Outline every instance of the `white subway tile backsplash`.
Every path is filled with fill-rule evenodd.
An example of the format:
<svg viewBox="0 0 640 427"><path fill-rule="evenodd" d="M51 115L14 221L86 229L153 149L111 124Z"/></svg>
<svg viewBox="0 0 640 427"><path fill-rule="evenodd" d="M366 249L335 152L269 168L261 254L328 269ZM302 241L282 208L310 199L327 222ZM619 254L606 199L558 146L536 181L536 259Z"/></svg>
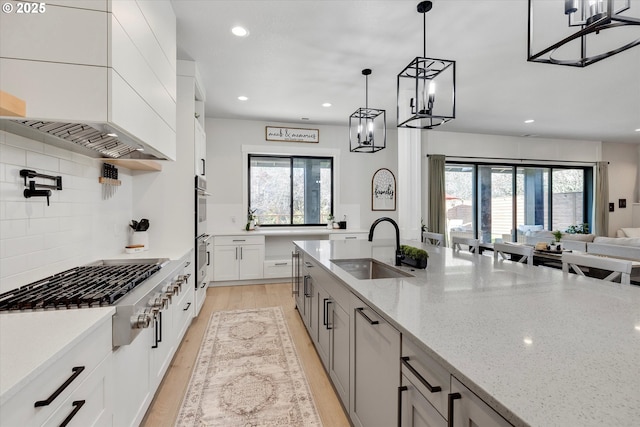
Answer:
<svg viewBox="0 0 640 427"><path fill-rule="evenodd" d="M110 199L102 200L102 186L97 182L102 173L102 161L47 145L40 142L5 132L0 132L0 233L0 293L45 277L122 251L127 242L126 226L132 217L132 178L130 172L121 169L121 177L123 184ZM19 171L25 168L49 175L62 176L63 191L52 190L49 207L45 198L24 198L23 193L25 186ZM50 180L35 179L39 182L51 184Z"/></svg>
<svg viewBox="0 0 640 427"><path fill-rule="evenodd" d="M13 201L11 200L5 201L5 212L1 219L15 219L38 218L44 217L44 214L46 206L46 200L43 201L38 199L28 199L24 198L21 200Z"/></svg>
<svg viewBox="0 0 640 427"><path fill-rule="evenodd" d="M26 164L29 169L35 169L39 173L51 174L59 172L59 159L57 158L34 152L27 151Z"/></svg>
<svg viewBox="0 0 640 427"><path fill-rule="evenodd" d="M3 144L0 144L0 158L2 163L18 165L22 165L26 164L26 152L24 149L11 146Z"/></svg>
<svg viewBox="0 0 640 427"><path fill-rule="evenodd" d="M80 175L82 168L80 164L64 159L60 159L59 163L60 167L59 171L63 176L63 181L66 177L68 179L73 177L71 176L76 176Z"/></svg>
<svg viewBox="0 0 640 427"><path fill-rule="evenodd" d="M4 220L0 220L0 240L4 239L8 239L25 236L27 235L28 223L27 219L13 220ZM4 218L4 216L1 217Z"/></svg>
<svg viewBox="0 0 640 427"><path fill-rule="evenodd" d="M49 144L45 144L43 147L44 154L53 157L70 160L72 157L71 152L67 150Z"/></svg>
<svg viewBox="0 0 640 427"><path fill-rule="evenodd" d="M34 218L25 220L26 226L26 234L31 235L48 235L48 233L56 233L60 231L60 219L56 217L51 218Z"/></svg>
<svg viewBox="0 0 640 427"><path fill-rule="evenodd" d="M15 134L4 132L6 137L5 142L8 145L16 147L33 152L37 152L42 153L44 150L44 142L38 141Z"/></svg>

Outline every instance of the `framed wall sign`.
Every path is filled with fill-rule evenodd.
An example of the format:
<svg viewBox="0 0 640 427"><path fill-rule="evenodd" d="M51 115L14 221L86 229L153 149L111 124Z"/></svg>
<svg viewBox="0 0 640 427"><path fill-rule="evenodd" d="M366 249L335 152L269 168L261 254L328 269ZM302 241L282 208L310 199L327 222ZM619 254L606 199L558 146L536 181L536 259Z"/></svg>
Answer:
<svg viewBox="0 0 640 427"><path fill-rule="evenodd" d="M288 128L280 127L274 127L266 126L265 135L267 141L301 142L312 143L319 143L319 129Z"/></svg>
<svg viewBox="0 0 640 427"><path fill-rule="evenodd" d="M385 168L381 168L374 173L372 180L372 210L377 211L396 211L396 183L394 174L389 170Z"/></svg>

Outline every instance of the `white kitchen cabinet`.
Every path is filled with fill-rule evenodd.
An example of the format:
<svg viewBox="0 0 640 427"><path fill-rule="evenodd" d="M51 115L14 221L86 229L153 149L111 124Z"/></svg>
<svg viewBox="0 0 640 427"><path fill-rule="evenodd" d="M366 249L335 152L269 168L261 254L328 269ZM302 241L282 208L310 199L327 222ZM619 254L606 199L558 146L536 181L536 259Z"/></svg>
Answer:
<svg viewBox="0 0 640 427"><path fill-rule="evenodd" d="M368 233L364 232L351 232L349 233L333 233L329 234L329 239L332 240L366 240L368 237Z"/></svg>
<svg viewBox="0 0 640 427"><path fill-rule="evenodd" d="M292 260L279 258L277 259L264 260L264 278L285 278L290 276L292 267L291 262Z"/></svg>
<svg viewBox="0 0 640 427"><path fill-rule="evenodd" d="M113 426L138 426L142 420L153 398L155 391L151 389L151 384L149 364L149 352L155 336L154 328L147 328L142 330L131 344L114 349L114 407Z"/></svg>
<svg viewBox="0 0 640 427"><path fill-rule="evenodd" d="M398 403L398 388L400 384L400 333L380 316L355 296L352 296L353 346L353 355L351 368L352 374L352 395L350 411L352 423L359 427L385 427L397 425Z"/></svg>
<svg viewBox="0 0 640 427"><path fill-rule="evenodd" d="M169 1L122 1L111 0L100 2L48 2L44 13L26 17L34 22L30 25L10 14L0 14L0 73L4 90L26 101L28 117L59 122L84 123L105 123L146 143L148 152L174 160L176 156L176 19Z"/></svg>
<svg viewBox="0 0 640 427"><path fill-rule="evenodd" d="M263 279L264 251L264 236L214 236L213 260L214 266L214 270L213 281L241 280Z"/></svg>
<svg viewBox="0 0 640 427"><path fill-rule="evenodd" d="M206 143L206 135L204 130L199 121L194 118L194 134L195 142L194 140L195 158L195 165L196 175L206 176L206 156L207 152Z"/></svg>
<svg viewBox="0 0 640 427"><path fill-rule="evenodd" d="M96 368L71 394L43 425L48 426L59 426L63 425L74 426L86 426L103 427L112 426L113 421L112 416L112 357L110 353Z"/></svg>
<svg viewBox="0 0 640 427"><path fill-rule="evenodd" d="M78 405L71 407L74 401L84 400L85 404L75 415L80 420L95 420L100 426L106 419L110 421L112 412L111 365L111 356L112 327L110 317L88 336L77 343L37 377L4 403L0 412L0 426L59 425ZM78 423L74 425L90 425Z"/></svg>
<svg viewBox="0 0 640 427"><path fill-rule="evenodd" d="M507 427L512 425L507 421L456 378L451 376L451 394L449 394L449 425L455 427L471 426L478 427Z"/></svg>

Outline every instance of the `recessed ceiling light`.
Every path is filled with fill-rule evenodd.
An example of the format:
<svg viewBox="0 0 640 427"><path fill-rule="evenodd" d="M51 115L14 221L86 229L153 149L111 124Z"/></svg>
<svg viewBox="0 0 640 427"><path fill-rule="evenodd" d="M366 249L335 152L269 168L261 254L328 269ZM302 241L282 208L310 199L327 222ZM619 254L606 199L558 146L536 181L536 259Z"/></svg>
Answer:
<svg viewBox="0 0 640 427"><path fill-rule="evenodd" d="M524 123L529 124L534 122L536 120L532 119L528 119L524 121Z"/></svg>
<svg viewBox="0 0 640 427"><path fill-rule="evenodd" d="M635 128L635 132L640 132L640 128L636 129Z"/></svg>
<svg viewBox="0 0 640 427"><path fill-rule="evenodd" d="M326 102L321 105L324 107L331 107L332 104L327 102Z"/></svg>
<svg viewBox="0 0 640 427"><path fill-rule="evenodd" d="M248 99L248 97L244 96L238 96L238 98L237 99L241 101L247 101Z"/></svg>
<svg viewBox="0 0 640 427"><path fill-rule="evenodd" d="M525 337L523 340L524 344L528 345L532 345L533 344L533 340L529 337Z"/></svg>
<svg viewBox="0 0 640 427"><path fill-rule="evenodd" d="M239 37L245 37L249 35L249 31L244 28L240 26L236 26L231 29L231 32L235 35Z"/></svg>
<svg viewBox="0 0 640 427"><path fill-rule="evenodd" d="M117 133L111 132L106 134L107 136L116 138L119 136L116 134Z"/></svg>

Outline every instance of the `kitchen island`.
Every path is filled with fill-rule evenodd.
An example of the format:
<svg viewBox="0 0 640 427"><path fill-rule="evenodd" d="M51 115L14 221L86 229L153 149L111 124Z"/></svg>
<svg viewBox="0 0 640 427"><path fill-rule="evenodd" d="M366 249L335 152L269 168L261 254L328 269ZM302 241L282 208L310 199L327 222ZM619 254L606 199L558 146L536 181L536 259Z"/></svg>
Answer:
<svg viewBox="0 0 640 427"><path fill-rule="evenodd" d="M451 373L451 381L459 380L511 424L519 426L635 426L640 416L640 312L640 288L595 280L543 267L532 267L430 246L411 241L401 243L424 248L429 252L428 268L424 270L401 269L415 277L358 280L330 260L372 258L393 266L395 241L296 241L295 245L307 256L402 334L402 341L409 340Z"/></svg>

